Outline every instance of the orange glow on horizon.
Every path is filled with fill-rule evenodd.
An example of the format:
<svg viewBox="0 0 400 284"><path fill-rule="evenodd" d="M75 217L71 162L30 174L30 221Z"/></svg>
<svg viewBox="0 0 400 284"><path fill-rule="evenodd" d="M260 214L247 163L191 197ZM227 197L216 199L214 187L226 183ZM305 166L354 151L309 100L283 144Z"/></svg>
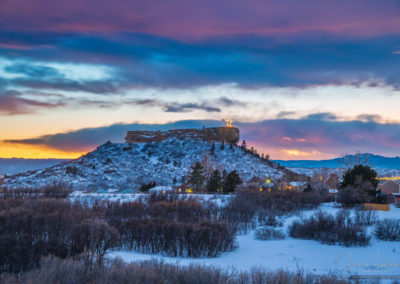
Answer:
<svg viewBox="0 0 400 284"><path fill-rule="evenodd" d="M27 145L4 143L0 143L0 158L15 158L38 159L48 159L52 158L57 159L71 159L78 158L87 152L68 152L55 149L43 146L37 145Z"/></svg>

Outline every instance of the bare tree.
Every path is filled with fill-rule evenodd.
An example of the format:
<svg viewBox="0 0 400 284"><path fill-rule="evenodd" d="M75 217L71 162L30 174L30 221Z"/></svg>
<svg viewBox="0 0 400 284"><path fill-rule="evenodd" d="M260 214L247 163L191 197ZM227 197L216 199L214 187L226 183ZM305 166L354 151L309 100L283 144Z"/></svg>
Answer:
<svg viewBox="0 0 400 284"><path fill-rule="evenodd" d="M341 160L340 158L340 163L342 166L343 167L348 169L352 168L357 165L372 166L369 160L370 158L370 154L362 153L359 151L353 155L346 154L342 155Z"/></svg>

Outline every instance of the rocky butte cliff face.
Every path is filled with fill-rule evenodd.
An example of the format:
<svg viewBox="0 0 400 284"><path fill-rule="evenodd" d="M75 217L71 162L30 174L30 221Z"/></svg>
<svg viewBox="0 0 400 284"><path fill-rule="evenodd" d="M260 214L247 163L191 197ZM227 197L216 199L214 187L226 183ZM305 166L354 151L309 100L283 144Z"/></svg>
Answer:
<svg viewBox="0 0 400 284"><path fill-rule="evenodd" d="M237 143L240 137L239 133L239 129L234 127L211 127L213 128L193 129L177 129L166 131L129 131L125 139L127 143L159 142L172 138L175 138L179 140L186 139L200 139L204 141L211 142L220 142L224 141L226 143Z"/></svg>

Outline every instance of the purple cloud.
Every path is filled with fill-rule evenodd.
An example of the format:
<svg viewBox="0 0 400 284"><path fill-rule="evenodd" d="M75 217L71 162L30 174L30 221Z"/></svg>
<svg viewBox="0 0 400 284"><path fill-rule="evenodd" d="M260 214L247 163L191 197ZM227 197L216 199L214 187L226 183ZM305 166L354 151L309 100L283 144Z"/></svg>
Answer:
<svg viewBox="0 0 400 284"><path fill-rule="evenodd" d="M342 121L319 119L315 116L311 118L295 119L275 119L252 123L235 122L235 126L239 127L242 139L246 139L249 145L254 145L267 154L273 150L277 156L276 149L296 149L297 151L308 152L316 151L321 153L325 153L335 156L339 156L344 153L350 153L359 151L391 156L397 152L400 139L400 124L384 124L373 121L365 122L357 120L353 121ZM43 136L31 139L9 140L4 142L31 145L42 145L60 150L74 152L91 150L108 140L115 142L123 142L126 132L130 130L165 130L177 128L200 128L204 126L218 126L222 124L218 121L204 121L194 120L162 124L116 124L111 126L78 130L70 132Z"/></svg>
<svg viewBox="0 0 400 284"><path fill-rule="evenodd" d="M0 114L9 115L13 115L30 113L34 112L39 109L55 108L58 107L65 106L64 102L51 103L28 99L20 97L20 93L16 91L6 91L1 93L0 94Z"/></svg>
<svg viewBox="0 0 400 284"><path fill-rule="evenodd" d="M111 6L110 1L100 0L93 2L73 0L66 2L47 0L32 1L28 0L13 1L4 0L0 12L0 25L3 30L59 31L70 32L129 32L155 34L170 37L184 39L194 39L224 35L252 34L261 35L271 34L286 35L308 32L317 32L340 33L365 36L399 33L400 29L400 6L398 1L394 0L381 1L367 0L338 1L334 0L327 0L322 2L318 0L305 0L300 2L296 0L254 0L250 1L232 0L214 1L210 0L198 1L193 0L183 1L170 0L160 1L153 0L141 1L114 0Z"/></svg>

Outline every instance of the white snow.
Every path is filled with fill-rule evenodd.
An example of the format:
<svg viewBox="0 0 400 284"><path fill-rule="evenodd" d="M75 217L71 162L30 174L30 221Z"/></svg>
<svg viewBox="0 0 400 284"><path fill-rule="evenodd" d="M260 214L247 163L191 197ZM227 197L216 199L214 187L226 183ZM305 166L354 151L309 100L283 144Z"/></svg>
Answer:
<svg viewBox="0 0 400 284"><path fill-rule="evenodd" d="M289 185L294 186L303 186L307 185L307 182L295 181L291 182L289 182Z"/></svg>
<svg viewBox="0 0 400 284"><path fill-rule="evenodd" d="M76 191L70 194L70 201L77 201L86 203L93 204L97 201L101 201L122 202L129 202L141 200L145 202L149 195L144 193L109 193L103 192L89 193L80 191ZM194 198L201 202L211 202L218 206L225 206L230 200L235 195L215 194L177 194L179 198L185 199L186 198Z"/></svg>
<svg viewBox="0 0 400 284"><path fill-rule="evenodd" d="M279 269L284 269L297 272L300 268L306 272L319 274L334 273L344 276L353 275L387 275L400 274L400 242L389 242L379 241L373 236L370 243L367 247L346 247L335 245L325 245L315 241L294 239L289 237L285 240L267 241L256 240L253 231L245 235L238 235L237 240L237 248L230 252L222 253L219 257L198 259L167 257L160 255L143 254L132 251L113 251L108 254L109 258L119 257L126 262L148 260L155 258L172 263L179 263L185 265L190 263L217 266L225 268L233 268L241 270L248 270L254 267L264 267L270 270ZM400 208L391 207L391 211L377 211L378 218L400 218ZM324 204L318 209L334 214L338 209L331 204ZM288 217L284 225L285 229L299 216ZM316 212L316 210L303 211L303 215L308 216Z"/></svg>

